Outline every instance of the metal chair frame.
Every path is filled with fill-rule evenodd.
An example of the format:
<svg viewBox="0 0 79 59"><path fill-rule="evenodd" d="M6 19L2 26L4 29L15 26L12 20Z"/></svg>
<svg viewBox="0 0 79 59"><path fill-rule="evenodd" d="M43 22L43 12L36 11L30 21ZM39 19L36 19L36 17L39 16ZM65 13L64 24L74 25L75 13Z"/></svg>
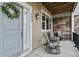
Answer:
<svg viewBox="0 0 79 59"><path fill-rule="evenodd" d="M50 40L47 34L48 33L44 33L46 41L46 46L45 51L52 54L59 54L60 53L59 44L59 37L57 37L53 36L55 37L52 42ZM53 41L56 39L58 41ZM55 52L54 53L54 51L55 51Z"/></svg>

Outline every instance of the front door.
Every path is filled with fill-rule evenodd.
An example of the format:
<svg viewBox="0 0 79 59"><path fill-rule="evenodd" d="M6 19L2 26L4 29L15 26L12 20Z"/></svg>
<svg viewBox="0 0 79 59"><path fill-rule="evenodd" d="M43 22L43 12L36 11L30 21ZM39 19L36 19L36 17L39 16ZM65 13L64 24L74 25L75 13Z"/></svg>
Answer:
<svg viewBox="0 0 79 59"><path fill-rule="evenodd" d="M22 52L22 8L20 6L16 5L17 9L18 8L20 12L19 16L20 14L20 17L15 19L8 18L5 13L4 14L1 10L0 12L0 56L11 56L17 53ZM3 5L3 3L0 3L0 9L1 9L1 5ZM12 12L11 9L10 12Z"/></svg>

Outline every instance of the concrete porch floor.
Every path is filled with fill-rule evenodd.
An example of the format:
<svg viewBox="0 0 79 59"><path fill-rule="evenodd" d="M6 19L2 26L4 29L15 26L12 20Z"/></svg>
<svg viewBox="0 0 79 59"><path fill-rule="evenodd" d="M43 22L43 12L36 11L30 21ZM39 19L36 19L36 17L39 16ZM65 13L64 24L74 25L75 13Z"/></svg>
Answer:
<svg viewBox="0 0 79 59"><path fill-rule="evenodd" d="M45 53L45 48L44 47L40 47L32 51L30 54L24 56L27 57L79 57L78 53L77 53L76 49L73 44L72 41L67 40L65 41L61 41L59 45L60 45L60 54L55 55L57 54L50 54L46 52Z"/></svg>

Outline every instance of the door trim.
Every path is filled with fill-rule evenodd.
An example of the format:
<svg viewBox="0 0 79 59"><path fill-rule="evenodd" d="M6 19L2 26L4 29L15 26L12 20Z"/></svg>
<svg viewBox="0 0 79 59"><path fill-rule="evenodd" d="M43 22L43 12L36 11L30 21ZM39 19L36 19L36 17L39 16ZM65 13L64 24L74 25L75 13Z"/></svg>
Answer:
<svg viewBox="0 0 79 59"><path fill-rule="evenodd" d="M29 46L29 50L27 51L23 51L22 55L20 55L21 57L24 56L32 51L32 6L27 3L23 2L15 2L15 3L24 8L29 10L30 14L30 37L29 42L30 40ZM25 18L24 20L24 15L23 17L23 27L27 25L24 25L24 23L27 23L25 22L24 22ZM25 32L24 30L23 33ZM23 29L25 29L24 27ZM23 36L24 36L24 35L23 34ZM24 38L23 39L24 41Z"/></svg>

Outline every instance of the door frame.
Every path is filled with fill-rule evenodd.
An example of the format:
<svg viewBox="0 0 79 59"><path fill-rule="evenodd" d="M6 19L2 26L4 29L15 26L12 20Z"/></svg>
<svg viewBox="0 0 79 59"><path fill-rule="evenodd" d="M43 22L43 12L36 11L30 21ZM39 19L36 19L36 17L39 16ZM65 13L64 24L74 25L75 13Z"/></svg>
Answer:
<svg viewBox="0 0 79 59"><path fill-rule="evenodd" d="M30 40L29 45L29 50L28 51L24 51L24 47L23 49L24 45L23 47L24 43L23 42L26 38L23 37L27 35L25 34L23 34L23 36L22 43L23 43L22 47L23 51L22 55L19 56L24 56L32 51L32 6L27 3L23 2L14 2L23 8L23 29L24 29L23 32L24 33L26 29L27 28L24 28L25 25L26 27L25 22L26 24L25 19L26 21L24 14L24 9L29 9L30 15L29 13L30 17L30 20L29 18L30 22L30 37L29 42Z"/></svg>

